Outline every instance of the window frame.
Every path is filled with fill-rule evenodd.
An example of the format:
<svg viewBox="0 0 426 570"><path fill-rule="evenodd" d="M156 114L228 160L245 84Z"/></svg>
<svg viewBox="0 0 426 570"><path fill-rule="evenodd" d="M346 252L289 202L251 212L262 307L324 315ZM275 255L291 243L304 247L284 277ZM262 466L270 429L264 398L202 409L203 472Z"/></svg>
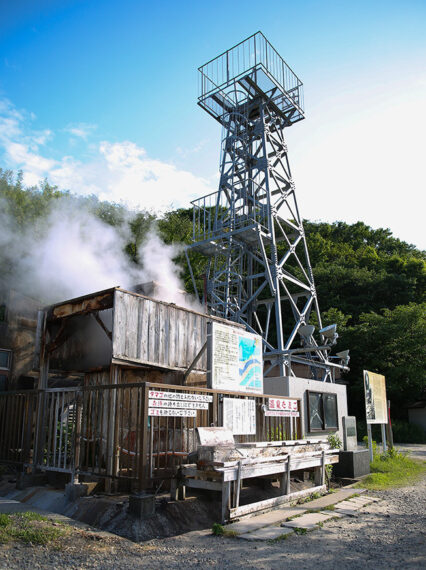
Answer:
<svg viewBox="0 0 426 570"><path fill-rule="evenodd" d="M309 390L306 391L307 403L307 407L308 433L325 433L334 432L339 429L339 424L338 403L337 394L332 392L324 392ZM322 428L311 427L311 415L310 394L320 395L320 403L322 415ZM326 423L325 411L324 402L324 396L331 396L335 399L336 419L336 427L325 427Z"/></svg>
<svg viewBox="0 0 426 570"><path fill-rule="evenodd" d="M3 352L8 353L8 366L6 367L0 366L0 370L10 372L11 368L12 360L12 350L8 349L0 348L0 352Z"/></svg>

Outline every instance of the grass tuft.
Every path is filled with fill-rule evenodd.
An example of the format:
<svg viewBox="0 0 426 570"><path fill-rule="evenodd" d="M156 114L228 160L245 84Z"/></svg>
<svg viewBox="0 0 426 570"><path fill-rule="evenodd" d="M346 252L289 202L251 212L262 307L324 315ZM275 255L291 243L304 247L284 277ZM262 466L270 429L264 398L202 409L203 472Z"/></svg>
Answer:
<svg viewBox="0 0 426 570"><path fill-rule="evenodd" d="M214 523L212 527L212 534L213 534L217 536L221 536L224 534L225 530L225 529L223 525L218 523Z"/></svg>

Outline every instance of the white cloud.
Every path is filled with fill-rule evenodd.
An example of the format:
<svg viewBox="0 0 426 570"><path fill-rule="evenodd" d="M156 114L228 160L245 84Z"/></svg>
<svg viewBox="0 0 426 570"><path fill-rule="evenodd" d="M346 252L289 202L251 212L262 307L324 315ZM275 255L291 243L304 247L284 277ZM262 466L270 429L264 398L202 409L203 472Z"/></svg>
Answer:
<svg viewBox="0 0 426 570"><path fill-rule="evenodd" d="M80 123L76 125L69 125L64 131L69 133L75 137L80 138L86 141L91 134L96 130L97 126L92 124Z"/></svg>
<svg viewBox="0 0 426 570"><path fill-rule="evenodd" d="M90 158L84 161L71 155L66 155L59 159L53 159L49 157L43 147L53 133L47 129L41 132L31 132L29 116L17 111L10 102L4 101L0 107L0 125L4 126L0 142L0 149L9 168L22 169L24 174L24 183L32 185L47 177L50 183L78 194L96 194L101 199L118 202L122 201L133 207L156 210L163 210L170 207L188 207L191 199L213 191L208 181L174 165L148 156L145 149L129 141L116 142L102 141L97 146L87 143L87 149L90 153ZM83 124L76 126L68 127L64 130L85 140L94 129L94 125Z"/></svg>

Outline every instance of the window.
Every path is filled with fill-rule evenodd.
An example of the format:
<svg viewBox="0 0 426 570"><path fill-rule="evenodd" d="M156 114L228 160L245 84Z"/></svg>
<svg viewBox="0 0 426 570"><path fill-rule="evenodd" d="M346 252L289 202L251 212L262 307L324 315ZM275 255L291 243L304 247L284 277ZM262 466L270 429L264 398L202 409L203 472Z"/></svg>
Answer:
<svg viewBox="0 0 426 570"><path fill-rule="evenodd" d="M0 349L0 369L3 370L8 370L10 369L11 355L11 351L9 350L4 349Z"/></svg>
<svg viewBox="0 0 426 570"><path fill-rule="evenodd" d="M324 393L307 391L308 411L308 428L309 432L320 431L329 431L338 429L337 395L332 393Z"/></svg>

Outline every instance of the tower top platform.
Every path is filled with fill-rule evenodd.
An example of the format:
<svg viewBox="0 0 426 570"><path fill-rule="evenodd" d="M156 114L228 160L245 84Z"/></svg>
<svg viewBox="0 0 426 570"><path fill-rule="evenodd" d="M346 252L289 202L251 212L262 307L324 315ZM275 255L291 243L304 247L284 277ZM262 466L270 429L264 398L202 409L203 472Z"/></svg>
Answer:
<svg viewBox="0 0 426 570"><path fill-rule="evenodd" d="M283 118L287 127L304 118L303 84L262 33L259 31L230 49L200 67L200 86L198 104L223 125L228 114L251 101L259 98L274 105L275 112Z"/></svg>

